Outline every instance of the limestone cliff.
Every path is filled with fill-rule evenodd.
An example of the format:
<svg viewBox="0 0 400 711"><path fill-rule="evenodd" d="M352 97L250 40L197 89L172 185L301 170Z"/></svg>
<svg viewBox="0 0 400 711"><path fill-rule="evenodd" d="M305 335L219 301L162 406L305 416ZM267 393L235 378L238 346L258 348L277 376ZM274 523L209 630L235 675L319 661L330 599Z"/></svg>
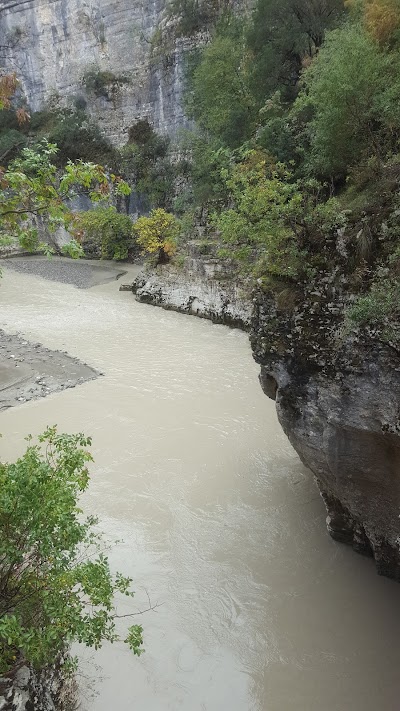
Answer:
<svg viewBox="0 0 400 711"><path fill-rule="evenodd" d="M153 39L160 23L164 21L165 0L42 0L3 0L0 7L0 62L6 69L17 73L24 93L32 110L40 110L50 101L54 105L72 105L77 98L86 100L88 110L115 144L124 143L128 129L138 119L148 117L157 131L173 135L185 122L182 106L182 56L185 46L184 39L172 44L166 53L155 52ZM105 86L103 92L93 92L85 83L85 74L90 71L107 72L116 79Z"/></svg>
<svg viewBox="0 0 400 711"><path fill-rule="evenodd" d="M333 337L335 314L329 312L329 303L324 303L320 314L314 314L314 323L304 343L301 310L285 319L283 314L278 315L273 301L260 293L255 302L251 339L255 359L261 366L260 382L265 393L276 401L278 416L285 432L304 463L314 473L328 512L328 531L336 540L352 545L356 551L374 557L379 573L400 581L400 355L395 348L368 335L346 336L335 343ZM320 347L321 333L325 333L330 320L330 335Z"/></svg>
<svg viewBox="0 0 400 711"><path fill-rule="evenodd" d="M185 313L208 319L214 322L228 325L245 330L249 329L251 320L252 306L249 288L244 281L239 279L232 268L232 265L216 257L213 249L209 251L210 245L194 240L188 244L186 257L181 265L164 265L145 271L137 277L133 289L138 301Z"/></svg>

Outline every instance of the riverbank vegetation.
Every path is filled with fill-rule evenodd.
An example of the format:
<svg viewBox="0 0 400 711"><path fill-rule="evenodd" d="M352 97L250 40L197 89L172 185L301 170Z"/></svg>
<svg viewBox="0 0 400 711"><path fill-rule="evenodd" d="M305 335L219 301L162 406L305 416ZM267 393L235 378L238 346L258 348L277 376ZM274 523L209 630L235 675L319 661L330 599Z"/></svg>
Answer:
<svg viewBox="0 0 400 711"><path fill-rule="evenodd" d="M59 171L53 158L59 153L56 145L43 140L33 148L24 147L20 156L11 162L7 168L0 170L0 245L6 246L15 242L28 251L51 251L47 242L41 238L45 232L53 232L60 226L69 227L72 217L68 203L78 190L88 196L92 203L96 203L129 194L130 188L123 180L116 176L107 174L101 165L80 160L75 162L68 161L63 170ZM82 256L83 252L77 240L72 240L65 248L65 252L73 257Z"/></svg>
<svg viewBox="0 0 400 711"><path fill-rule="evenodd" d="M49 427L35 442L29 437L26 451L16 462L0 464L0 486L2 494L0 501L0 674L6 673L22 660L41 670L65 654L70 668L75 662L67 655L72 642L79 642L98 649L105 640L113 642L120 638L116 630L115 594L132 597L131 580L118 573L111 572L103 541L97 530L97 520L91 516L85 518L79 506L79 500L89 483L88 465L93 461L89 449L91 440L83 435L58 434L56 427ZM135 655L142 654L142 627L134 624L127 633L125 640Z"/></svg>

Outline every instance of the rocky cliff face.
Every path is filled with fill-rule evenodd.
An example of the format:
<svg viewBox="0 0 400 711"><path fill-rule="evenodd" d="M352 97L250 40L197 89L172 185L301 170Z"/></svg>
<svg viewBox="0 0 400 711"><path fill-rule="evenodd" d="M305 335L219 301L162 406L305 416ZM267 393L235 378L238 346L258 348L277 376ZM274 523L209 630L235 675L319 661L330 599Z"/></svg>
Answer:
<svg viewBox="0 0 400 711"><path fill-rule="evenodd" d="M227 264L211 254L203 254L205 247L201 242L194 241L188 245L188 253L181 266L165 265L146 271L138 276L133 287L137 300L146 303L211 320L215 323L221 323L246 330L250 328L252 305L250 294L246 284L237 279Z"/></svg>
<svg viewBox="0 0 400 711"><path fill-rule="evenodd" d="M72 711L76 706L75 683L71 680L66 681L60 670L60 665L56 664L39 672L22 662L6 675L0 678L0 711Z"/></svg>
<svg viewBox="0 0 400 711"><path fill-rule="evenodd" d="M318 347L317 324L309 338L309 353L304 346L296 320L281 318L280 329L276 328L276 312L271 300L260 294L257 300L253 319L251 339L255 359L261 366L260 382L265 393L276 401L279 419L288 437L304 463L314 473L328 512L327 524L329 532L336 540L352 545L356 551L374 557L378 573L400 580L400 354L394 348L367 337L345 337L340 344L331 341L331 351ZM322 318L319 328L325 329Z"/></svg>
<svg viewBox="0 0 400 711"><path fill-rule="evenodd" d="M173 44L165 52L154 51L154 36L162 20L167 0L49 0L3 0L0 7L0 51L2 64L9 70L17 73L24 93L33 112L40 109L48 103L70 105L79 97L87 100L88 110L115 144L125 142L128 128L139 119L148 117L157 131L173 135L185 122L182 106L182 58L185 47L184 39ZM108 72L121 81L109 82L99 96L87 87L83 78L90 70Z"/></svg>

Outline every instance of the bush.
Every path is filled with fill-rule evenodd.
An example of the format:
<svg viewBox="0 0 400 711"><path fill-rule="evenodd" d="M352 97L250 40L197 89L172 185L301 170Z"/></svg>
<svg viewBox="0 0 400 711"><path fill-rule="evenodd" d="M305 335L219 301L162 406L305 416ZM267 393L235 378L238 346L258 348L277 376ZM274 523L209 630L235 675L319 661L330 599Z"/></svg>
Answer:
<svg viewBox="0 0 400 711"><path fill-rule="evenodd" d="M85 212L75 213L73 221L74 234L81 243L87 256L100 256L104 259L127 260L134 245L133 232L133 224L128 215L119 212L113 207L100 207Z"/></svg>
<svg viewBox="0 0 400 711"><path fill-rule="evenodd" d="M349 24L330 33L318 56L304 75L305 87L294 108L294 112L304 110L306 105L315 113L308 127L311 150L309 165L311 171L324 176L344 177L350 167L367 155L381 159L396 141L400 127L400 115L398 109L400 98L400 83L398 79L398 56L384 53L359 24Z"/></svg>
<svg viewBox="0 0 400 711"><path fill-rule="evenodd" d="M172 0L168 7L168 13L170 18L176 19L175 36L190 37L201 31L209 29L231 8L232 2L229 0Z"/></svg>
<svg viewBox="0 0 400 711"><path fill-rule="evenodd" d="M236 147L249 138L254 130L257 113L254 98L248 87L248 75L250 63L250 56L244 46L241 25L237 22L233 21L221 29L208 46L203 50L200 61L188 78L189 87L191 91L187 93L186 108L190 118L194 118L202 129L220 140L227 146Z"/></svg>
<svg viewBox="0 0 400 711"><path fill-rule="evenodd" d="M135 123L129 130L129 137L127 145L122 150L120 160L120 170L128 177L130 182L134 184L137 191L147 202L147 208L156 207L167 209L171 207L174 195L175 170L169 155L169 138L157 134L146 118Z"/></svg>
<svg viewBox="0 0 400 711"><path fill-rule="evenodd" d="M177 239L180 229L179 223L173 215L160 208L152 211L149 217L142 217L137 220L134 226L135 233L137 234L137 244L142 247L144 252L155 257L156 264L168 262L170 258L175 252Z"/></svg>
<svg viewBox="0 0 400 711"><path fill-rule="evenodd" d="M243 262L252 263L256 255L261 257L266 273L291 279L296 278L304 261L304 256L300 253L298 235L293 228L296 224L298 207L302 200L302 196L296 185L289 182L290 174L283 165L276 165L262 152L253 150L246 153L242 161L229 170L224 172L227 186L230 191L230 200L233 206L214 216L213 221L223 240L230 247L223 253Z"/></svg>
<svg viewBox="0 0 400 711"><path fill-rule="evenodd" d="M108 98L110 90L112 92L121 85L131 83L128 77L124 75L116 75L112 72L108 70L102 70L93 68L86 71L83 77L82 82L88 91L94 93L95 96Z"/></svg>
<svg viewBox="0 0 400 711"><path fill-rule="evenodd" d="M48 135L48 140L58 146L59 150L57 161L63 165L69 160L81 160L103 163L112 163L115 159L115 153L110 143L104 136L97 125L90 120L84 111L63 110L56 113Z"/></svg>
<svg viewBox="0 0 400 711"><path fill-rule="evenodd" d="M193 132L187 132L182 136L181 149L191 158L187 165L187 170L189 181L188 195L180 195L176 202L183 205L183 212L191 203L195 206L208 207L224 206L228 199L228 189L221 173L229 168L232 159L231 150L222 148L218 140Z"/></svg>
<svg viewBox="0 0 400 711"><path fill-rule="evenodd" d="M380 268L369 292L358 297L354 304L347 310L346 315L347 325L352 324L358 326L370 326L381 329L387 336L391 332L390 323L398 330L400 315L400 279L394 276L389 277L387 269ZM400 331L397 336L400 338Z"/></svg>
<svg viewBox="0 0 400 711"><path fill-rule="evenodd" d="M87 467L92 458L88 450L91 440L83 435L58 434L55 427L50 427L40 436L36 445L28 438L28 447L24 455L14 463L0 463L0 674L5 673L23 658L39 669L52 662L74 642L80 642L90 647L99 648L104 640L114 641L118 639L115 628L116 612L113 599L116 592L131 596L130 580L119 573L112 575L107 557L103 554L101 537L95 531L96 519L92 517L84 518L78 504L79 497L88 488L89 476ZM142 628L136 625L129 630L127 641L135 655L142 652Z"/></svg>
<svg viewBox="0 0 400 711"><path fill-rule="evenodd" d="M15 155L16 151L26 145L27 139L25 135L19 131L14 129L8 129L0 132L0 161L4 161L5 158L9 159Z"/></svg>

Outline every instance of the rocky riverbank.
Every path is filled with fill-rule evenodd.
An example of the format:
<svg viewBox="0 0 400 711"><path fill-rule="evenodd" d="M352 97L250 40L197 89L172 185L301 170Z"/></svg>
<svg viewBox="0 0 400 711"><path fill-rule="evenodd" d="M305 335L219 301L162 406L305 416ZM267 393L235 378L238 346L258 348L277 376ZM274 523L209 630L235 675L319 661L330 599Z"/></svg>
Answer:
<svg viewBox="0 0 400 711"><path fill-rule="evenodd" d="M36 399L45 397L50 394L74 387L86 381L98 377L99 373L79 360L59 351L53 351L37 343L32 343L18 335L6 333L0 329L0 411Z"/></svg>
<svg viewBox="0 0 400 711"><path fill-rule="evenodd" d="M321 295L319 310L314 306L314 315L302 313L303 304L289 317L278 313L271 299L260 293L255 301L251 340L254 357L261 367L260 381L265 393L276 401L278 416L284 430L304 464L314 473L328 512L327 523L328 531L334 539L350 545L358 552L374 558L378 573L400 581L400 354L395 348L367 335L348 335L335 341L334 334L339 306ZM304 340L303 326L312 324L314 318L315 324Z"/></svg>
<svg viewBox="0 0 400 711"><path fill-rule="evenodd" d="M88 365L64 352L50 350L39 343L32 343L20 335L7 333L0 329L0 411L33 400L74 387L84 382L99 377L99 373ZM27 274L35 275L47 280L69 284L81 290L100 284L115 281L126 273L124 269L110 263L81 260L77 261L61 257L32 257L16 257L1 261L1 268Z"/></svg>
<svg viewBox="0 0 400 711"><path fill-rule="evenodd" d="M72 711L77 708L76 703L76 684L73 678L66 678L62 671L61 664L57 663L39 672L21 660L9 673L0 677L0 711Z"/></svg>
<svg viewBox="0 0 400 711"><path fill-rule="evenodd" d="M253 307L249 287L242 279L238 278L231 265L215 257L212 248L204 242L194 241L188 245L188 254L181 265L165 265L152 269L146 270L137 277L132 288L138 301L198 317L249 331Z"/></svg>

